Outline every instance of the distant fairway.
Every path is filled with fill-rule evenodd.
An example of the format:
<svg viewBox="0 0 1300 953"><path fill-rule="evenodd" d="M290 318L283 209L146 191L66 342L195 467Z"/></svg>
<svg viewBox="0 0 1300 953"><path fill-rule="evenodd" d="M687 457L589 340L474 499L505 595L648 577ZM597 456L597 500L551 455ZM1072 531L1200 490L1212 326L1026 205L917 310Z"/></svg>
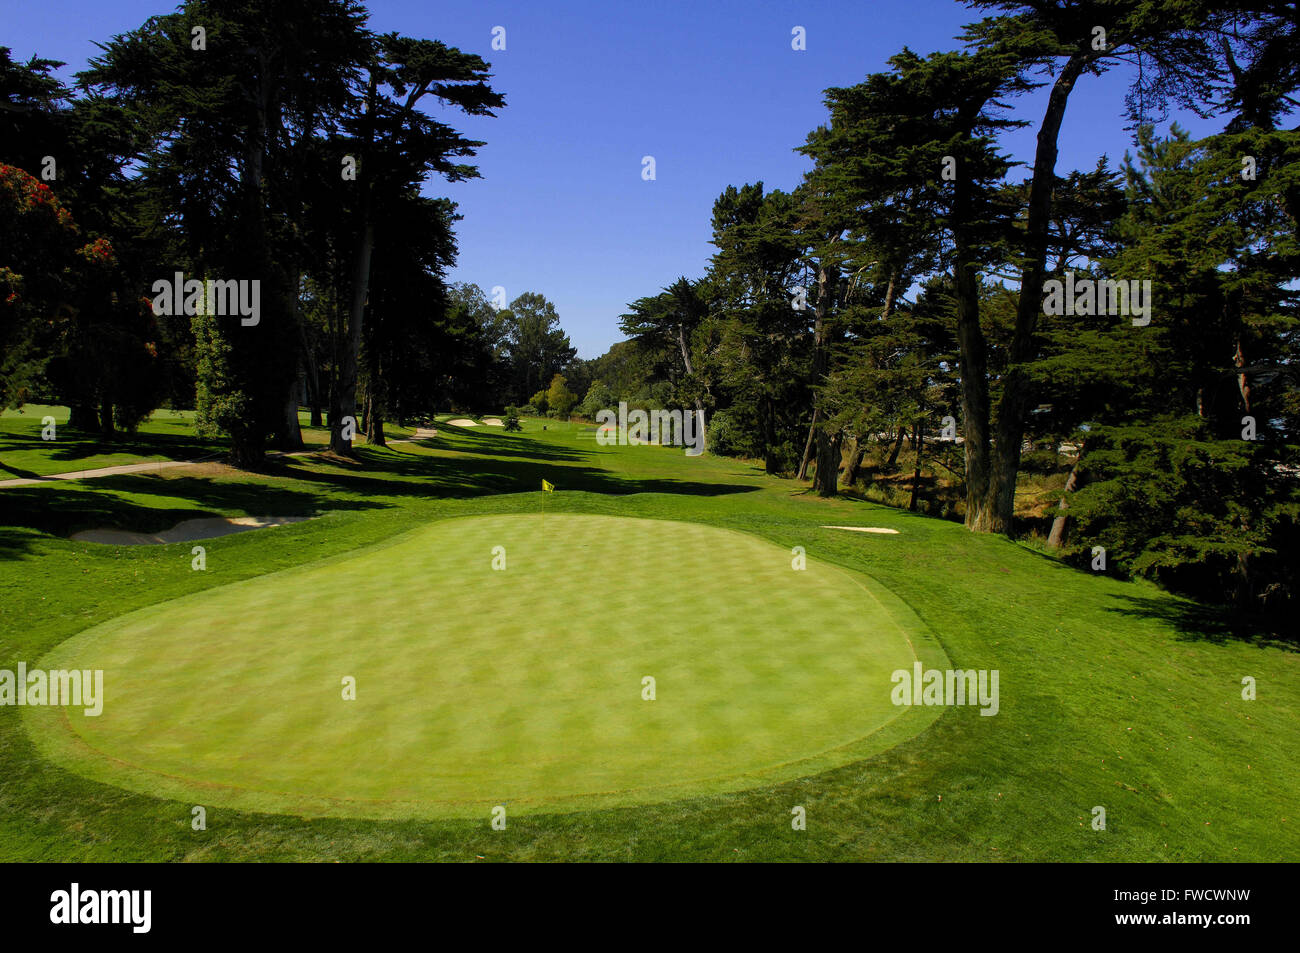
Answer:
<svg viewBox="0 0 1300 953"><path fill-rule="evenodd" d="M118 786L197 804L282 813L368 817L476 816L507 804L512 813L666 801L799 777L865 757L921 731L939 710L891 706L889 674L921 657L929 666L947 661L907 608L868 578L809 559L806 571L792 570L790 550L745 534L692 523L586 515L488 515L440 521L351 556L238 582L123 615L58 645L39 667L104 669L106 700L102 717L85 717L80 709L24 708L28 728L41 751L77 773ZM357 701L341 699L343 676L356 677ZM642 700L642 677L656 678L657 700ZM505 548L506 570L491 568L497 546Z"/></svg>

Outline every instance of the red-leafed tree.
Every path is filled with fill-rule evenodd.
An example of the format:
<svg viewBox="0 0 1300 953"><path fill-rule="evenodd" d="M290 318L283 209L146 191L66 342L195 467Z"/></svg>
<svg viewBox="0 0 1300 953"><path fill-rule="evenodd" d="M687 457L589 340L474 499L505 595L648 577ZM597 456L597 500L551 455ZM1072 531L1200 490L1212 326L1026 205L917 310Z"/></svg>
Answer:
<svg viewBox="0 0 1300 953"><path fill-rule="evenodd" d="M79 232L70 214L48 185L12 165L0 164L0 405L21 404L32 377L41 370L44 358L36 344L40 333L71 313L78 266Z"/></svg>
<svg viewBox="0 0 1300 953"><path fill-rule="evenodd" d="M14 166L0 164L0 402L5 406L23 403L37 378L73 408L70 426L111 433L116 425L130 428L151 411L156 396L152 383L157 350L153 317L146 300L132 291L119 266L112 244L101 236L88 241L51 186Z"/></svg>

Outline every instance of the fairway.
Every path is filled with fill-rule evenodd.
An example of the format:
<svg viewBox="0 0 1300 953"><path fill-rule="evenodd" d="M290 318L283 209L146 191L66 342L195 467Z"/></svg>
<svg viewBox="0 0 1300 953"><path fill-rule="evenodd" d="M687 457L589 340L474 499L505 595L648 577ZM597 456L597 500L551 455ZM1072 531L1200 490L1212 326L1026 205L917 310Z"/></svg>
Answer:
<svg viewBox="0 0 1300 953"><path fill-rule="evenodd" d="M890 674L921 661L946 665L945 656L912 613L870 577L809 559L805 569L793 569L791 551L748 534L699 524L591 515L513 514L440 520L354 554L229 584L128 613L61 643L38 666L104 670L103 715L87 718L79 708L24 708L28 730L43 753L79 774L124 788L199 804L265 812L376 818L485 816L499 803L514 813L668 801L801 777L871 755L924 729L938 710L892 706ZM355 678L356 700L343 699L345 678ZM646 676L654 678L654 700L644 698Z"/></svg>

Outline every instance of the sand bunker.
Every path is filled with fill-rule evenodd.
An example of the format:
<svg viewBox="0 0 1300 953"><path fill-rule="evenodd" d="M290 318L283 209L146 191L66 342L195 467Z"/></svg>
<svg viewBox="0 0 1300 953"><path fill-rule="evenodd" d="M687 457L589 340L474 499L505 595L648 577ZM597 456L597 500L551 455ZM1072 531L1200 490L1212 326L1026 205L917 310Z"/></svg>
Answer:
<svg viewBox="0 0 1300 953"><path fill-rule="evenodd" d="M255 529L266 528L303 521L313 517L265 517L201 518L182 521L170 529L154 534L140 533L108 528L86 530L72 535L72 540L114 545L154 545L214 538Z"/></svg>
<svg viewBox="0 0 1300 953"><path fill-rule="evenodd" d="M476 421L465 418L455 418L447 421L449 425L461 427L471 427L480 425Z"/></svg>
<svg viewBox="0 0 1300 953"><path fill-rule="evenodd" d="M845 526L823 525L822 528L827 528L879 534L897 535L898 531L891 528L849 526Z"/></svg>
<svg viewBox="0 0 1300 953"><path fill-rule="evenodd" d="M504 427L504 422L497 418L484 418L482 422L484 425L498 427Z"/></svg>
<svg viewBox="0 0 1300 953"><path fill-rule="evenodd" d="M418 427L413 434L411 438L413 440L429 439L437 437L438 431L433 428Z"/></svg>

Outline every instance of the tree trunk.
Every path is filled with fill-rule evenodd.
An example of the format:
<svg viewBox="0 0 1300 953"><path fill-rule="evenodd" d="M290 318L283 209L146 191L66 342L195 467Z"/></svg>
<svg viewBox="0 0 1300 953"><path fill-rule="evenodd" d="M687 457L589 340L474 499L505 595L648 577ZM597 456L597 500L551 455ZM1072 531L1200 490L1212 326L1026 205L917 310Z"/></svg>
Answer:
<svg viewBox="0 0 1300 953"><path fill-rule="evenodd" d="M856 483L861 465L865 455L867 444L865 436L859 436L854 443L854 449L846 466L843 481L844 486L851 487Z"/></svg>
<svg viewBox="0 0 1300 953"><path fill-rule="evenodd" d="M829 435L824 428L816 431L817 454L816 461L815 484L818 495L822 497L832 497L837 495L842 443L842 430Z"/></svg>
<svg viewBox="0 0 1300 953"><path fill-rule="evenodd" d="M88 433L99 429L99 419L98 412L94 405L85 403L73 403L70 407L70 414L67 428L69 429Z"/></svg>
<svg viewBox="0 0 1300 953"><path fill-rule="evenodd" d="M231 465L238 469L255 470L261 469L265 461L264 440L261 430L252 424L240 428L232 433L230 456Z"/></svg>
<svg viewBox="0 0 1300 953"><path fill-rule="evenodd" d="M921 421L917 421L914 428L915 440L915 459L909 508L910 511L916 511L918 502L921 476L922 457L924 442L922 425Z"/></svg>
<svg viewBox="0 0 1300 953"><path fill-rule="evenodd" d="M304 446L298 414L299 406L300 377L295 373L285 381L286 394L283 401L280 421L276 429L277 445L281 452L294 452L302 450ZM297 321L297 316L293 314L293 320ZM302 359L299 354L299 367Z"/></svg>
<svg viewBox="0 0 1300 953"><path fill-rule="evenodd" d="M376 395L378 387L370 386L365 393L365 442L377 447L387 447L387 439L383 433L383 416L385 416L385 407L383 407L383 398Z"/></svg>
<svg viewBox="0 0 1300 953"><path fill-rule="evenodd" d="M255 46L253 50L258 59L255 128L245 141L245 161L241 176L244 228L239 254L252 270L260 272L273 260L269 249L264 185L263 181L266 151L273 137L269 135L269 103L274 92L269 82L267 53ZM246 352L251 343L242 335L230 340L233 359L240 368L239 375L246 383L250 383L259 391L250 418L231 429L230 459L233 466L247 470L260 470L265 464L265 438L275 427L280 410L272 399L264 369ZM271 323L265 320L259 327L268 329Z"/></svg>
<svg viewBox="0 0 1300 953"><path fill-rule="evenodd" d="M1013 528L1014 498L1026 419L1032 396L1032 384L1023 366L1036 356L1035 332L1041 313L1052 196L1054 188L1059 134L1070 93L1091 58L1077 52L1069 58L1053 85L1038 137L1029 196L1024 242L1025 253L1014 334L1008 354L1008 367L1003 379L1003 395L998 409L996 445L986 510L988 531L1011 534Z"/></svg>
<svg viewBox="0 0 1300 953"><path fill-rule="evenodd" d="M113 407L111 396L106 392L100 397L99 420L99 427L101 435L107 439L113 438L115 434L113 415Z"/></svg>
<svg viewBox="0 0 1300 953"><path fill-rule="evenodd" d="M896 466L898 457L907 434L907 428L900 425L893 447L885 465L887 469L891 470Z"/></svg>
<svg viewBox="0 0 1300 953"><path fill-rule="evenodd" d="M299 314L299 291L301 283L301 274L294 270L292 280L292 292L288 297L288 319L293 325L293 337L287 343L293 356L292 373L286 375L285 386L286 392L282 405L280 420L276 428L277 448L283 452L296 452L304 448L298 414L301 373L308 359L305 347L295 345L305 344L305 334Z"/></svg>
<svg viewBox="0 0 1300 953"><path fill-rule="evenodd" d="M331 449L339 453L351 453L351 441L343 437L344 418L351 418L355 429L356 423L359 357L374 235L373 225L367 223L363 229L354 264L352 300L348 315L348 332L340 372L339 387L334 410L331 414Z"/></svg>
<svg viewBox="0 0 1300 953"><path fill-rule="evenodd" d="M294 452L302 450L305 446L302 439L298 415L297 382L293 380L290 384L290 393L284 402L282 420L279 428L277 444L279 449L284 452Z"/></svg>
<svg viewBox="0 0 1300 953"><path fill-rule="evenodd" d="M868 445L868 435L862 434L855 438L853 451L844 472L843 484L847 487L852 487L856 482ZM896 290L899 273L895 267L889 274L881 320L888 320L892 315L896 299ZM891 467L896 460L901 446L901 442L895 445L889 464Z"/></svg>
<svg viewBox="0 0 1300 953"><path fill-rule="evenodd" d="M818 270L818 294L815 309L814 335L811 380L815 386L823 382L829 363L826 341L826 319L829 301L829 289L838 279L838 270L822 263ZM814 435L821 417L819 402L814 395L812 420L797 476L799 480L805 480L814 447Z"/></svg>
<svg viewBox="0 0 1300 953"><path fill-rule="evenodd" d="M814 452L815 437L819 416L819 408L814 405L811 424L807 436L799 470L795 478L801 481L807 479L808 468Z"/></svg>
<svg viewBox="0 0 1300 953"><path fill-rule="evenodd" d="M376 388L372 387L368 390L367 403L367 427L366 434L368 443L374 446L387 446L384 428L385 409L383 399L375 395Z"/></svg>
<svg viewBox="0 0 1300 953"><path fill-rule="evenodd" d="M304 323L299 319L297 323L301 348L300 359L305 378L308 402L310 409L310 427L323 427L321 375L315 357L311 349ZM296 309L298 300L296 293L294 299Z"/></svg>
<svg viewBox="0 0 1300 953"><path fill-rule="evenodd" d="M887 285L884 307L882 314L882 319L887 321L892 314L895 301L896 289L896 284L899 272L895 269L890 271L890 274Z"/></svg>
<svg viewBox="0 0 1300 953"><path fill-rule="evenodd" d="M1236 562L1236 585L1234 589L1234 602L1242 608L1248 608L1253 600L1253 587L1251 583L1249 561L1249 556L1247 552L1242 551L1237 553ZM1245 529L1244 522L1241 528Z"/></svg>
<svg viewBox="0 0 1300 953"><path fill-rule="evenodd" d="M979 316L979 277L963 236L958 232L955 242L955 275L957 334L960 356L961 402L964 427L964 447L966 480L966 503L965 526L974 532L990 532L993 526L992 514L989 509L990 449L987 347ZM962 207L965 188L960 177L955 184L955 206Z"/></svg>
<svg viewBox="0 0 1300 953"><path fill-rule="evenodd" d="M701 452L707 449L707 438L705 426L705 418L702 400L696 396L695 401L697 418L696 423L696 431L698 443ZM687 345L684 324L678 324L678 339L686 373L693 378L693 370Z"/></svg>
<svg viewBox="0 0 1300 953"><path fill-rule="evenodd" d="M1243 403L1244 413L1250 414L1252 405L1251 388L1248 377L1245 373L1238 373L1238 387ZM1239 335L1234 356L1234 363L1239 369L1245 367L1245 359L1241 341Z"/></svg>
<svg viewBox="0 0 1300 953"><path fill-rule="evenodd" d="M763 403L764 460L765 472L770 475L778 473L780 469L776 456L775 437L775 411L773 402L770 397L764 396Z"/></svg>
<svg viewBox="0 0 1300 953"><path fill-rule="evenodd" d="M378 95L378 78L372 73L368 82L366 110L361 137L360 162L364 179L357 206L358 240L354 257L351 287L352 294L347 316L346 338L339 370L339 380L334 404L331 410L331 449L338 453L347 454L351 452L351 441L343 436L344 422L350 418L355 429L355 421L360 349L374 241L374 225L370 219L373 183L367 161L375 132L375 113Z"/></svg>
<svg viewBox="0 0 1300 953"><path fill-rule="evenodd" d="M1058 504L1058 512L1053 521L1047 542L1047 549L1059 549L1063 543L1065 538L1068 515L1068 507L1067 496L1074 491L1077 485L1079 471L1086 441L1080 444L1076 459L1068 475L1064 488L1064 492Z"/></svg>

